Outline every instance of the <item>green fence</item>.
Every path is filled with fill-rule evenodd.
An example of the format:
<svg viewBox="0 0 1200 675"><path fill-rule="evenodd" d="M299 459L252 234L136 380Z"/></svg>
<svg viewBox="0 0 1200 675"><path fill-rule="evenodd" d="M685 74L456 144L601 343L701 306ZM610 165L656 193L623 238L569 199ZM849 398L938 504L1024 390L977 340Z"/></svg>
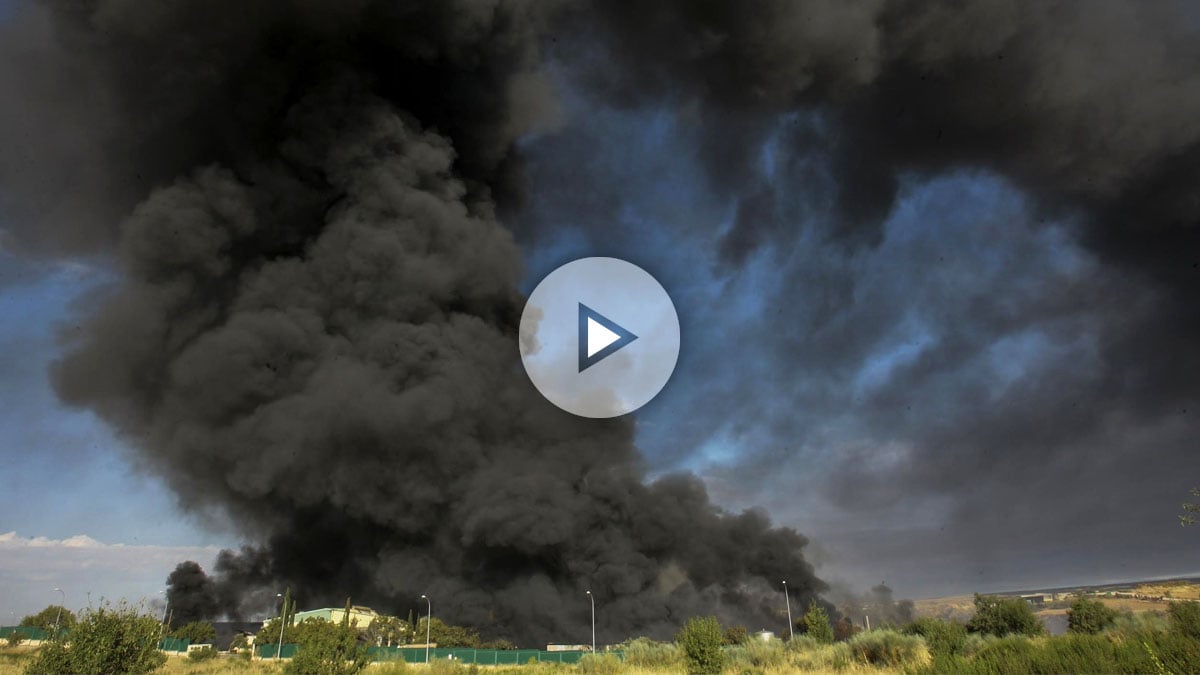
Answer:
<svg viewBox="0 0 1200 675"><path fill-rule="evenodd" d="M276 657L277 644L267 644L256 646L257 653L260 658L272 659ZM280 652L281 658L292 658L298 650L299 645L295 644L288 644L284 643Z"/></svg>
<svg viewBox="0 0 1200 675"><path fill-rule="evenodd" d="M515 665L524 664L530 661L572 664L578 663L586 652L579 651L507 650L455 648L456 649L433 648L429 650L429 659L450 659L466 664L493 665ZM426 658L425 648L369 647L368 653L372 661L378 662L395 661L404 661L410 663L424 663ZM256 652L260 658L269 659L275 658L277 645L259 645ZM283 644L281 652L281 658L291 658L298 652L299 644ZM619 652L613 652L619 659L624 655Z"/></svg>
<svg viewBox="0 0 1200 675"><path fill-rule="evenodd" d="M0 639L6 639L14 632L18 633L26 640L44 640L50 638L50 632L40 628L28 626L0 626Z"/></svg>
<svg viewBox="0 0 1200 675"><path fill-rule="evenodd" d="M552 652L540 650L508 650L453 648L434 648L429 650L429 659L449 659L468 664L491 665L507 665L524 664L532 660L536 662L549 662L571 664L578 663L585 652L577 651L566 651ZM425 648L372 647L368 651L373 661L391 661L402 660L412 663L424 663L426 658Z"/></svg>
<svg viewBox="0 0 1200 675"><path fill-rule="evenodd" d="M191 640L168 637L160 640L158 646L158 650L173 652L186 652Z"/></svg>

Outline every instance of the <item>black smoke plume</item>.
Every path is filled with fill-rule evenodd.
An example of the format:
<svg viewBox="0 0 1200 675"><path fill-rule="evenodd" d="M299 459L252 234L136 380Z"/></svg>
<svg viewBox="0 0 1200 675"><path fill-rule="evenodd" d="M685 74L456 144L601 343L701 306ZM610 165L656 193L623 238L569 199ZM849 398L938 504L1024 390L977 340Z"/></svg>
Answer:
<svg viewBox="0 0 1200 675"><path fill-rule="evenodd" d="M1015 490L1029 470L1128 419L1146 429L1200 399L1200 315L1195 308L1200 245L1200 50L1194 10L1186 3L726 1L558 2L91 2L26 8L5 28L1 79L13 93L0 112L0 204L12 225L5 248L116 255L122 281L92 304L54 378L63 400L93 409L110 421L190 509L222 513L263 547L224 558L225 587L263 590L289 583L306 605L356 600L404 609L427 592L447 618L522 639L579 635L585 625L584 588L605 599L601 634L666 633L687 614L710 611L755 626L773 617L772 585L785 577L803 600L822 589L801 556L804 539L757 514L721 515L695 478L674 475L646 486L628 421L583 422L552 409L531 390L514 358L520 253L499 219L522 206L522 160L513 143L563 122L547 73L551 61L591 95L617 106L666 105L691 125L715 192L740 203L732 227L719 238L720 260L733 269L764 247L787 252L812 227L847 260L876 246L903 179L962 169L995 172L1026 192L1045 215L1076 218L1075 237L1122 277L1064 300L1020 301L1019 317L998 293L946 294L968 318L871 400L853 402L867 431L914 447L903 466L851 461L830 483L845 502L896 503L909 493L951 495L968 537L1006 525ZM1104 314L1087 372L1068 386L1032 378L1001 401L947 396L939 385L999 337L1046 317L1066 316L1137 283L1136 301ZM856 366L897 303L855 306L857 277L812 284L795 268L785 288L818 286L820 312L782 318L808 330L772 331L788 377L841 379ZM763 141L778 136L785 178L827 179L834 218L814 224L786 212L793 181L768 181L758 165ZM695 426L762 408L758 397L719 396ZM914 391L951 411L912 421L903 415ZM1173 442L1160 452L1166 466L1195 466L1194 447ZM1137 459L1111 447L1095 465L1113 477ZM1046 510L1030 506L1020 521L1038 525ZM1158 489L1148 473L1137 480L1138 495Z"/></svg>
<svg viewBox="0 0 1200 675"><path fill-rule="evenodd" d="M601 640L641 633L666 636L687 616L708 613L755 626L778 621L778 581L786 578L801 604L824 588L801 555L806 539L754 512L727 516L712 505L699 479L678 474L646 485L628 420L586 421L556 410L531 388L515 355L521 256L496 212L520 204L518 137L554 125L557 111L537 53L555 4L495 2L97 2L59 2L23 10L5 37L12 77L29 86L9 110L3 173L11 212L25 217L13 234L20 245L71 251L111 250L119 262L121 281L95 299L52 377L62 399L94 410L121 432L150 470L164 477L185 507L224 516L263 547L221 556L214 581L186 563L171 575L172 602L179 619L262 610L285 584L308 606L339 605L346 598L402 614L428 593L438 616L527 643L581 639L589 621L585 589L596 594Z"/></svg>

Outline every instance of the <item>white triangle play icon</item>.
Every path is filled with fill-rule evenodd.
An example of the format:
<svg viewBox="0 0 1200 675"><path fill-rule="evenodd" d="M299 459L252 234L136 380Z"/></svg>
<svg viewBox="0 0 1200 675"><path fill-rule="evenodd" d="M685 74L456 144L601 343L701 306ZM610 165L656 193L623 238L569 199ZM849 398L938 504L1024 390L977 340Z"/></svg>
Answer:
<svg viewBox="0 0 1200 675"><path fill-rule="evenodd" d="M597 353L620 339L620 335L604 326L590 317L587 317L587 325L586 329L587 339L587 356L592 357Z"/></svg>
<svg viewBox="0 0 1200 675"><path fill-rule="evenodd" d="M582 372L637 339L635 334L592 309L579 302L578 327L578 372Z"/></svg>

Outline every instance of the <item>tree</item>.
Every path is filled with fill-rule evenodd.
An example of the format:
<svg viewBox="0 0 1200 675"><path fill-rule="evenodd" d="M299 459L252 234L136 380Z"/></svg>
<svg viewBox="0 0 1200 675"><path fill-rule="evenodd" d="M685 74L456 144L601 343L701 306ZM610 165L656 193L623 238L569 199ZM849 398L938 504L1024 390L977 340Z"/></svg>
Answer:
<svg viewBox="0 0 1200 675"><path fill-rule="evenodd" d="M378 646L388 646L406 644L409 639L411 627L404 621L396 617L381 616L372 620L366 631L366 635L369 642Z"/></svg>
<svg viewBox="0 0 1200 675"><path fill-rule="evenodd" d="M716 675L722 672L725 662L725 655L722 650L723 636L722 628L715 617L694 617L689 620L676 636L676 641L685 656L688 675Z"/></svg>
<svg viewBox="0 0 1200 675"><path fill-rule="evenodd" d="M1073 601L1067 613L1069 631L1074 633L1097 634L1114 623L1116 618L1116 612L1099 601L1080 597Z"/></svg>
<svg viewBox="0 0 1200 675"><path fill-rule="evenodd" d="M106 606L84 612L71 632L68 645L65 638L56 638L44 645L26 671L27 675L48 675L66 673L81 675L106 675L112 673L149 673L162 665L167 658L157 650L157 641L160 624L157 618L140 614L134 609L123 604L116 607Z"/></svg>
<svg viewBox="0 0 1200 675"><path fill-rule="evenodd" d="M352 675L365 669L370 661L366 647L358 642L359 632L349 624L348 619L336 624L317 619L309 619L301 623L303 630L297 632L299 649L296 655L284 666L284 672L293 675Z"/></svg>
<svg viewBox="0 0 1200 675"><path fill-rule="evenodd" d="M923 617L915 620L905 627L903 632L912 635L919 635L923 637L931 653L936 656L954 656L962 653L965 648L967 640L967 628L960 623L929 617Z"/></svg>
<svg viewBox="0 0 1200 675"><path fill-rule="evenodd" d="M214 641L216 637L216 632L213 624L206 621L194 621L183 626L171 632L169 636L175 638L187 640L194 644L206 643L210 643Z"/></svg>
<svg viewBox="0 0 1200 675"><path fill-rule="evenodd" d="M801 620L802 626L806 634L822 643L833 643L834 635L826 610L815 601L811 601L806 613Z"/></svg>
<svg viewBox="0 0 1200 675"><path fill-rule="evenodd" d="M57 621L60 629L71 629L77 622L76 616L69 610L59 605L50 605L36 614L23 617L20 623L21 626L33 627L48 631L55 631Z"/></svg>
<svg viewBox="0 0 1200 675"><path fill-rule="evenodd" d="M723 638L723 643L730 646L742 644L748 638L748 631L743 625L732 626L725 630Z"/></svg>
<svg viewBox="0 0 1200 675"><path fill-rule="evenodd" d="M833 625L834 640L841 641L847 640L860 631L854 624L848 616L844 616Z"/></svg>
<svg viewBox="0 0 1200 675"><path fill-rule="evenodd" d="M1200 503L1192 502L1186 502L1181 505L1185 513L1179 516L1181 525L1186 526L1190 526L1197 523L1197 516L1193 514L1200 513ZM1200 497L1200 488L1193 488L1189 493L1196 497Z"/></svg>
<svg viewBox="0 0 1200 675"><path fill-rule="evenodd" d="M975 614L966 625L969 632L1003 636L1013 634L1032 636L1044 634L1044 627L1034 614L1026 601L1018 597L1005 597L975 594L974 598Z"/></svg>
<svg viewBox="0 0 1200 675"><path fill-rule="evenodd" d="M480 638L476 632L468 628L447 624L437 618L433 618L429 628L430 641L440 648L478 648L480 644ZM425 625L428 617L422 617L418 622L414 634L423 641L426 633Z"/></svg>

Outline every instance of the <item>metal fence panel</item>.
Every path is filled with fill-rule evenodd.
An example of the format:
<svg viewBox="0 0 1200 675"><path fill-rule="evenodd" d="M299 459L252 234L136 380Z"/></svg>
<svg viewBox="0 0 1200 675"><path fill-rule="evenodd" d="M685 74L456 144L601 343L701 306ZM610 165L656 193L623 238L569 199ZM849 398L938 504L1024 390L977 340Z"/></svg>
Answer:
<svg viewBox="0 0 1200 675"><path fill-rule="evenodd" d="M264 644L256 647L257 654L260 658L269 659L274 659L278 648L278 644ZM289 643L285 643L279 651L280 658L293 658L299 649L299 644Z"/></svg>
<svg viewBox="0 0 1200 675"><path fill-rule="evenodd" d="M12 633L16 632L22 635L23 639L34 640L44 640L50 638L50 631L35 627L27 626L4 626L0 628L0 639L7 639Z"/></svg>

